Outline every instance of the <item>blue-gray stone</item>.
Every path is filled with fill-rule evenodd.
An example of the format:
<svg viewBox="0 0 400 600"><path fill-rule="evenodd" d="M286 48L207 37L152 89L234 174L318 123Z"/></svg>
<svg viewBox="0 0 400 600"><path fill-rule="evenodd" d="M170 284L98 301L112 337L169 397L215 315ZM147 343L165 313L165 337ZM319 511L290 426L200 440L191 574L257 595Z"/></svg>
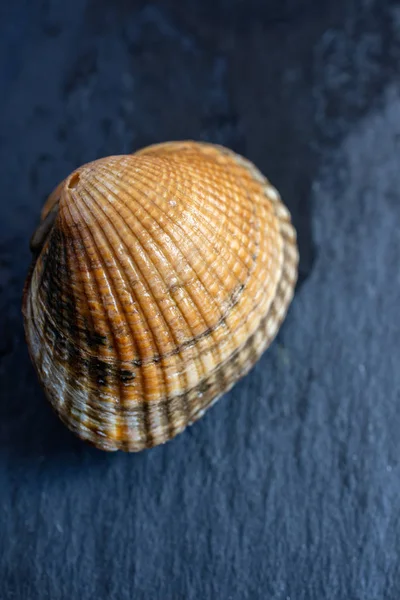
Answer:
<svg viewBox="0 0 400 600"><path fill-rule="evenodd" d="M400 596L400 462L400 305L400 89L397 71L400 59L400 9L397 1L383 0L245 0L135 1L121 0L15 0L0 7L0 600L149 600L398 600ZM292 213L299 234L301 284L279 336L251 373L190 429L169 444L137 455L107 454L88 447L69 433L53 414L36 379L25 345L20 307L22 288L30 260L29 241L46 194L75 167L103 155L128 152L153 142L186 137L224 143L253 160L281 192Z"/></svg>

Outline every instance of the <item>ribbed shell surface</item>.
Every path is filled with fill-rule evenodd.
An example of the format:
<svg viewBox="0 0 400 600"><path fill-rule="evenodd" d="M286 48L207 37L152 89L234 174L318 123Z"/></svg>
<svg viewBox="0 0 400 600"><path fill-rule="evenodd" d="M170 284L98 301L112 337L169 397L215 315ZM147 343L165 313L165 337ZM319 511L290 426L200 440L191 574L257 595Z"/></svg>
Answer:
<svg viewBox="0 0 400 600"><path fill-rule="evenodd" d="M223 147L193 142L172 142L151 146L132 155L106 157L78 168L56 188L43 209L41 225L32 243L37 255L25 287L24 304L25 326L31 356L50 401L61 418L77 435L103 449L136 451L167 441L204 413L205 409L249 370L274 337L286 313L296 281L298 256L294 228L277 192L251 163Z"/></svg>

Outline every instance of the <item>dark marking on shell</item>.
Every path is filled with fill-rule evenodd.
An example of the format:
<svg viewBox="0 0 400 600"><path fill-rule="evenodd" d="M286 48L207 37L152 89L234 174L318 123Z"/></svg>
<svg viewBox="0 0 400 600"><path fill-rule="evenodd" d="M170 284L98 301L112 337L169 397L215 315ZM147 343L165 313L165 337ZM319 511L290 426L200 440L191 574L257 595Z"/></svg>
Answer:
<svg viewBox="0 0 400 600"><path fill-rule="evenodd" d="M85 338L88 346L93 349L100 346L106 346L107 342L107 338L103 335L94 331L91 331L86 323L87 327L85 330Z"/></svg>
<svg viewBox="0 0 400 600"><path fill-rule="evenodd" d="M120 369L119 372L119 377L120 381L124 384L126 384L134 380L136 376L137 375L133 372L126 369Z"/></svg>
<svg viewBox="0 0 400 600"><path fill-rule="evenodd" d="M89 375L93 383L102 386L106 386L109 380L112 375L113 369L110 364L98 358L94 357L89 357L88 371Z"/></svg>

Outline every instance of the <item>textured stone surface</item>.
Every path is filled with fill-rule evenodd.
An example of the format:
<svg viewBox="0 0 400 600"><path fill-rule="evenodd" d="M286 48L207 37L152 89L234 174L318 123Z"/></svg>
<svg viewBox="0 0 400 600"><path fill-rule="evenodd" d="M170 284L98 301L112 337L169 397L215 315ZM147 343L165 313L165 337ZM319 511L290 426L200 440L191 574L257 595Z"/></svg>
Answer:
<svg viewBox="0 0 400 600"><path fill-rule="evenodd" d="M77 2L20 0L0 7L0 179L1 183L0 272L0 599L196 599L200 598L298 600L400 598L399 544L400 444L399 305L400 205L399 201L400 99L398 68L400 57L400 4L383 0L341 0L328 2L265 0L164 1L140 2L93 0ZM79 164L106 154L127 152L151 142L189 137L224 143L253 160L281 191L299 229L302 282L280 336L252 372L199 422L170 444L138 455L103 454L77 441L54 417L38 385L24 344L20 308L21 290L30 259L28 243L45 196L60 179Z"/></svg>

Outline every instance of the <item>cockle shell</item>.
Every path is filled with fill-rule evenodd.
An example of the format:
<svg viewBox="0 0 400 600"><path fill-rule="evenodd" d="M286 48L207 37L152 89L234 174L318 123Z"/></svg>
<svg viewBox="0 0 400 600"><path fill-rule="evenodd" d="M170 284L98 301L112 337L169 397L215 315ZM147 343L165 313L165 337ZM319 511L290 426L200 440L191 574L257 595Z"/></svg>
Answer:
<svg viewBox="0 0 400 600"><path fill-rule="evenodd" d="M23 310L28 347L40 380L55 411L73 432L101 449L135 451L163 443L184 430L253 366L276 334L291 301L297 276L298 256L295 231L279 195L252 163L222 146L194 142L171 142L150 146L132 155L107 157L82 166L65 179L50 196L43 209L42 221L31 242L35 257L25 286Z"/></svg>

